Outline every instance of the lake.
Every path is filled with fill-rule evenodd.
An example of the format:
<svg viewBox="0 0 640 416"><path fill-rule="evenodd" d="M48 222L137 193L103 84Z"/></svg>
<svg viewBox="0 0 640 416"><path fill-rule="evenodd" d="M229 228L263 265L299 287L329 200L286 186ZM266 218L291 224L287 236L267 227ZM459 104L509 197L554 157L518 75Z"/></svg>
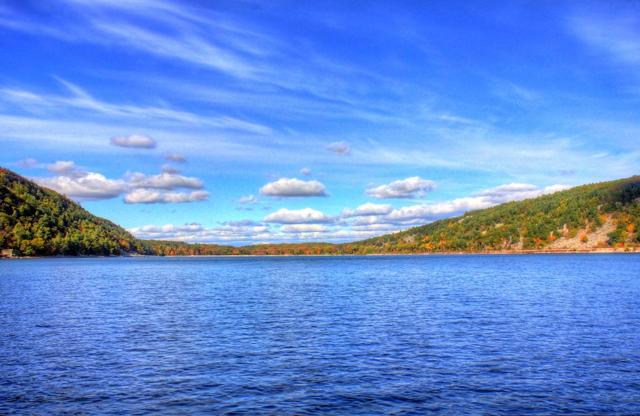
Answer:
<svg viewBox="0 0 640 416"><path fill-rule="evenodd" d="M0 413L73 414L314 414L506 414L595 413L640 414L640 255L504 255L341 257L171 258L67 258L0 261Z"/></svg>

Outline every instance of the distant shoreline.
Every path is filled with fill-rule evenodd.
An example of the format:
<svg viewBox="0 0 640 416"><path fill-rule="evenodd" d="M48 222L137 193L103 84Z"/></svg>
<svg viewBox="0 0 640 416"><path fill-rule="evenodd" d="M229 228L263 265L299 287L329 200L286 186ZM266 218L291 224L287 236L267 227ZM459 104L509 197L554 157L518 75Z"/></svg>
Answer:
<svg viewBox="0 0 640 416"><path fill-rule="evenodd" d="M71 259L78 258L125 258L129 257L160 258L179 258L210 257L228 258L249 257L357 257L361 256L372 257L387 257L396 256L400 257L419 256L453 256L476 255L520 255L543 254L640 254L640 247L633 248L607 248L584 250L509 250L493 251L471 252L435 252L413 253L396 253L340 254L236 254L202 255L155 255L133 254L118 256L86 255L77 255L27 256L0 257L0 260L50 259L51 258Z"/></svg>

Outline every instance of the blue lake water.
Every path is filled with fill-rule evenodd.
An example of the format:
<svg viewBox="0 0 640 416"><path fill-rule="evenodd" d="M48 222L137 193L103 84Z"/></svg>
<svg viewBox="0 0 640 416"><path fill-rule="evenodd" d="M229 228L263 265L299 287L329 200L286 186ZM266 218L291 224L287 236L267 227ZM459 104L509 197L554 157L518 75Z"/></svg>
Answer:
<svg viewBox="0 0 640 416"><path fill-rule="evenodd" d="M470 256L237 258L123 258L37 259L0 262L0 414L22 413L39 414L217 414L501 414L600 413L640 414L640 255L548 255Z"/></svg>

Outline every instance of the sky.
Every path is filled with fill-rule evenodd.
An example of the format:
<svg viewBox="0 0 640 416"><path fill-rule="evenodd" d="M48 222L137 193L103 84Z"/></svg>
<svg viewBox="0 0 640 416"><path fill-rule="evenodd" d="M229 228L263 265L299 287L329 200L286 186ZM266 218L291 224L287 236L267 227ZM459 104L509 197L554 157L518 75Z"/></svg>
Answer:
<svg viewBox="0 0 640 416"><path fill-rule="evenodd" d="M537 2L397 1L296 1L60 0L50 1L0 0L0 164L78 201L91 212L120 224L138 237L240 245L253 243L315 241L341 242L359 240L510 201L525 199L577 185L631 176L640 172L640 3L633 1Z"/></svg>

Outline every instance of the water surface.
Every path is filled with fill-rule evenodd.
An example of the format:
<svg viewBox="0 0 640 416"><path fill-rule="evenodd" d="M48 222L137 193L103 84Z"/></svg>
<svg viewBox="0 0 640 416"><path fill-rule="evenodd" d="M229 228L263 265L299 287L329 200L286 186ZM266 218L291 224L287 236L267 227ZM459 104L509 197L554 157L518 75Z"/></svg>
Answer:
<svg viewBox="0 0 640 416"><path fill-rule="evenodd" d="M554 255L466 256L237 258L103 258L0 261L0 413L73 414L217 413L240 414L501 414L597 413L640 414L640 255Z"/></svg>

